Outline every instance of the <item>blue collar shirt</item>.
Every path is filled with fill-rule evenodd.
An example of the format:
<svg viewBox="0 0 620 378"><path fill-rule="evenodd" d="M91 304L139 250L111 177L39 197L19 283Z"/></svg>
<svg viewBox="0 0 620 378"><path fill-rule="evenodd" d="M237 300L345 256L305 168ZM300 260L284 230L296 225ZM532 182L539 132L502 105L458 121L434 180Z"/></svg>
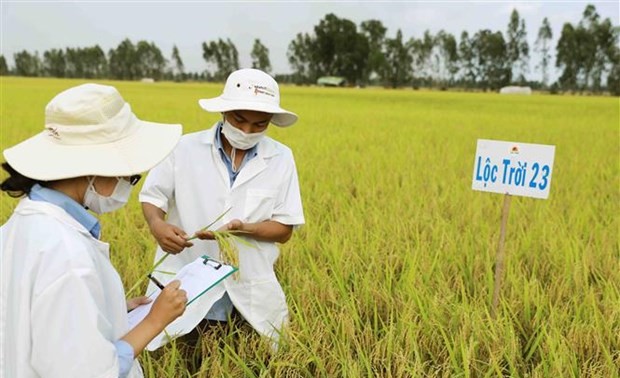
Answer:
<svg viewBox="0 0 620 378"><path fill-rule="evenodd" d="M100 236L101 228L98 219L87 211L83 206L65 194L61 192L35 184L28 195L31 200L38 201L44 201L56 205L64 210L89 231L92 236L98 239Z"/></svg>
<svg viewBox="0 0 620 378"><path fill-rule="evenodd" d="M256 145L251 148L247 150L241 163L239 168L235 171L233 168L232 162L230 158L226 153L223 146L221 134L222 128L222 122L220 122L217 127L215 135L215 145L218 150L223 161L227 169L229 176L230 184L231 188L236 178L243 167L252 159L257 156L257 147Z"/></svg>

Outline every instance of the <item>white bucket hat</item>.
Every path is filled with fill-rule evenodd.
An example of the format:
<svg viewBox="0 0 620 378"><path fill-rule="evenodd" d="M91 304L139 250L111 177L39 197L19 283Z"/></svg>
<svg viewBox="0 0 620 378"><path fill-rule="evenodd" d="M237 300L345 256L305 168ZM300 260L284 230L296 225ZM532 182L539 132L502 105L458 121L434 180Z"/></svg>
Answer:
<svg viewBox="0 0 620 378"><path fill-rule="evenodd" d="M222 95L215 98L199 100L199 105L205 110L211 112L225 112L235 110L251 110L274 114L270 122L277 126L284 127L294 124L298 119L297 115L280 107L280 98L279 87L276 81L269 75L261 70L253 69L241 69L231 73L227 78Z"/></svg>
<svg viewBox="0 0 620 378"><path fill-rule="evenodd" d="M50 101L45 110L45 130L38 134L8 149L3 152L6 161L20 174L33 179L45 181L92 175L101 176L128 176L149 170L166 157L176 145L182 133L181 125L160 124L143 121L136 117L115 87L95 84L83 84L61 92Z"/></svg>

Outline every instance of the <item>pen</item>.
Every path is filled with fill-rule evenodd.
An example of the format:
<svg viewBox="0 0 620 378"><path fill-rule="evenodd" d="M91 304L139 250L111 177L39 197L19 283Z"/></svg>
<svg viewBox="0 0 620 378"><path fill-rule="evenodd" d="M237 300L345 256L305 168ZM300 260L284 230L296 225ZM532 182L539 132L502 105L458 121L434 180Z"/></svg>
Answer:
<svg viewBox="0 0 620 378"><path fill-rule="evenodd" d="M157 279L150 274L147 275L147 276L158 288L162 290L164 289L164 285L160 283Z"/></svg>

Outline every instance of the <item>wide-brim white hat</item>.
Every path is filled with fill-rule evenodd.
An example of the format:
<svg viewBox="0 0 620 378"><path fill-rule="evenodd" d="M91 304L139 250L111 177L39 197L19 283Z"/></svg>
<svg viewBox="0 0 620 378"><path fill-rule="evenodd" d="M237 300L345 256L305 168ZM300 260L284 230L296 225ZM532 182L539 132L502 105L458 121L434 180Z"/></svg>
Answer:
<svg viewBox="0 0 620 378"><path fill-rule="evenodd" d="M182 127L178 124L165 124L142 121L135 116L130 107L114 87L95 84L84 84L67 90L59 94L46 106L45 131L3 151L5 159L16 171L25 176L37 180L46 181L92 175L115 177L128 176L149 170L160 162L173 150L182 134Z"/></svg>
<svg viewBox="0 0 620 378"><path fill-rule="evenodd" d="M271 121L274 125L282 127L290 126L296 122L298 118L296 114L280 107L280 96L279 87L276 81L269 75L261 70L253 69L241 69L231 73L227 79L223 92L220 96L208 99L199 99L199 105L205 110L211 112L226 112L236 110L250 110L273 114Z"/></svg>

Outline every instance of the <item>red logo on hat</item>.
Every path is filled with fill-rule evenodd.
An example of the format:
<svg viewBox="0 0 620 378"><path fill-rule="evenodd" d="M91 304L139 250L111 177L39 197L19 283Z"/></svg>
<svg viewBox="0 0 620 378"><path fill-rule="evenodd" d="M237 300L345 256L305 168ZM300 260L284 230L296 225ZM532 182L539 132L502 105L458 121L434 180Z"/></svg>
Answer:
<svg viewBox="0 0 620 378"><path fill-rule="evenodd" d="M275 97L275 95L271 89L267 87L259 85L254 85L254 93L255 95L262 94L267 95L273 97Z"/></svg>

